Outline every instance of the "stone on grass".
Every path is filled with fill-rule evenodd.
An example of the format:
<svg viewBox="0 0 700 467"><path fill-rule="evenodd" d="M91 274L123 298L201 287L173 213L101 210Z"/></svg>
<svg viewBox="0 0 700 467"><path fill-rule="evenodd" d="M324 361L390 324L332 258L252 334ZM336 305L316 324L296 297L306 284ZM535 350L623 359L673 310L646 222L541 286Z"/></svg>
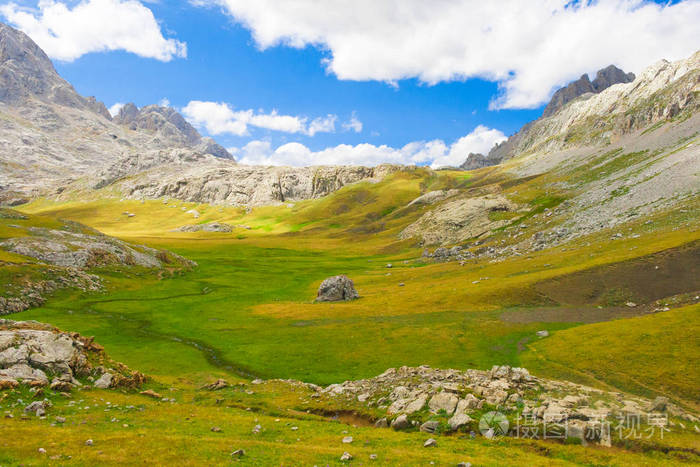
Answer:
<svg viewBox="0 0 700 467"><path fill-rule="evenodd" d="M97 388L102 389L106 389L110 387L112 383L113 375L109 373L105 373L101 376L95 381L94 386Z"/></svg>
<svg viewBox="0 0 700 467"><path fill-rule="evenodd" d="M342 443L347 444L349 444L353 442L353 437L351 436L350 436L343 437L342 442Z"/></svg>
<svg viewBox="0 0 700 467"><path fill-rule="evenodd" d="M472 419L467 414L463 413L455 413L455 415L451 417L448 421L451 431L455 431L464 426L470 423Z"/></svg>
<svg viewBox="0 0 700 467"><path fill-rule="evenodd" d="M318 302L349 301L359 298L359 295L355 288L352 280L345 275L339 275L325 279L321 284L318 290L316 301Z"/></svg>
<svg viewBox="0 0 700 467"><path fill-rule="evenodd" d="M398 430L403 430L408 428L412 425L411 424L406 415L402 414L392 421L391 426L393 429Z"/></svg>
<svg viewBox="0 0 700 467"><path fill-rule="evenodd" d="M234 451L231 454L232 457L237 457L239 458L245 456L245 451L242 449L238 449Z"/></svg>
<svg viewBox="0 0 700 467"><path fill-rule="evenodd" d="M435 439L431 438L427 439L429 440L426 440L423 446L426 447L435 447L437 446L437 442Z"/></svg>
<svg viewBox="0 0 700 467"><path fill-rule="evenodd" d="M341 461L348 461L353 459L353 457L350 453L346 452L344 452L340 458Z"/></svg>
<svg viewBox="0 0 700 467"><path fill-rule="evenodd" d="M388 422L386 418L381 418L375 422L374 426L378 428L386 428L389 426Z"/></svg>
<svg viewBox="0 0 700 467"><path fill-rule="evenodd" d="M438 430L439 426L439 422L438 421L430 420L432 421L427 421L420 426L420 431L423 432L430 433L434 433Z"/></svg>
<svg viewBox="0 0 700 467"><path fill-rule="evenodd" d="M547 337L549 336L549 332L546 330L539 330L541 331L537 331L536 334L537 336L542 338Z"/></svg>

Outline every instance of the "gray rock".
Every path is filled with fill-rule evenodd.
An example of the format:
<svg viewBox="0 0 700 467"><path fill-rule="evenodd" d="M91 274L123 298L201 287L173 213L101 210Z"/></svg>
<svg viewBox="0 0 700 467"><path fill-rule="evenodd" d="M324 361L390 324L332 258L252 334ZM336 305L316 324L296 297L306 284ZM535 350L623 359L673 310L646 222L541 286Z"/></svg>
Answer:
<svg viewBox="0 0 700 467"><path fill-rule="evenodd" d="M661 396L657 396L653 401L650 406L650 410L654 412L661 412L666 411L668 403L668 398Z"/></svg>
<svg viewBox="0 0 700 467"><path fill-rule="evenodd" d="M439 422L437 421L427 421L420 426L420 431L428 433L434 433L438 430L439 426Z"/></svg>
<svg viewBox="0 0 700 467"><path fill-rule="evenodd" d="M410 422L405 414L402 414L397 417L392 421L391 426L394 430L403 430L407 429L411 427L411 423Z"/></svg>
<svg viewBox="0 0 700 467"><path fill-rule="evenodd" d="M317 302L348 301L359 298L359 295L355 289L353 281L345 275L339 275L325 279L321 284L319 288L316 300Z"/></svg>
<svg viewBox="0 0 700 467"><path fill-rule="evenodd" d="M459 400L457 396L454 394L446 392L440 392L442 393L435 394L430 400L428 404L430 411L434 413L438 413L439 411L444 410L448 415L452 415L456 407Z"/></svg>
<svg viewBox="0 0 700 467"><path fill-rule="evenodd" d="M375 422L374 426L378 428L386 428L390 425L389 424L386 418L381 418Z"/></svg>
<svg viewBox="0 0 700 467"><path fill-rule="evenodd" d="M468 425L472 420L467 414L463 413L456 413L448 420L448 424L451 430L455 431L464 426Z"/></svg>
<svg viewBox="0 0 700 467"><path fill-rule="evenodd" d="M431 438L429 438L429 439L425 441L423 446L426 447L437 447L437 442L435 439Z"/></svg>
<svg viewBox="0 0 700 467"><path fill-rule="evenodd" d="M106 389L110 387L112 383L113 375L109 373L104 373L104 374L100 376L101 377L97 379L94 384L95 387L101 389Z"/></svg>
<svg viewBox="0 0 700 467"><path fill-rule="evenodd" d="M350 453L346 452L345 452L341 455L340 460L341 461L348 461L353 459L353 457Z"/></svg>
<svg viewBox="0 0 700 467"><path fill-rule="evenodd" d="M536 332L536 335L541 338L547 337L549 336L549 332L546 330L541 330Z"/></svg>

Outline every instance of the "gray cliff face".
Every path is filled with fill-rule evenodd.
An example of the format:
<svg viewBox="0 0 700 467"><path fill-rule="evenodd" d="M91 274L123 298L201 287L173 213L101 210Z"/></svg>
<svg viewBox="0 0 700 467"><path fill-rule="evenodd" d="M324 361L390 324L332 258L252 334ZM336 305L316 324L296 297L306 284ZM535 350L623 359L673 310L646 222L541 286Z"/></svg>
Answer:
<svg viewBox="0 0 700 467"><path fill-rule="evenodd" d="M91 110L101 114L100 105L94 100L85 99L76 92L73 87L57 74L49 57L25 34L7 25L0 23L0 102L15 105L23 103L30 99L38 99L43 101L80 109Z"/></svg>
<svg viewBox="0 0 700 467"><path fill-rule="evenodd" d="M591 82L587 74L582 75L578 80L572 82L555 92L546 108L544 109L543 116L548 117L554 114L568 103L578 97L588 93L598 93L606 89L615 84L622 83L628 83L634 81L635 77L634 73L626 73L620 69L613 65L609 66L598 71L595 79Z"/></svg>
<svg viewBox="0 0 700 467"><path fill-rule="evenodd" d="M166 143L172 145L179 145L189 147L196 146L202 142L202 138L195 128L191 125L173 108L151 105L138 109L132 102L125 105L114 119L115 123L126 126L133 131L143 130L149 132L154 133ZM231 158L230 154L224 149L227 158ZM223 153L217 148L219 155Z"/></svg>

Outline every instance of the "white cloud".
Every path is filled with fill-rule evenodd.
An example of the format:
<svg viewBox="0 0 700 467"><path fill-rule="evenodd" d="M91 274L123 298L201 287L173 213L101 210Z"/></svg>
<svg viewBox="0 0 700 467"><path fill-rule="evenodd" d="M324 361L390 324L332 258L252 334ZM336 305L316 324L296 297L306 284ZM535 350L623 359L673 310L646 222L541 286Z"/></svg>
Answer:
<svg viewBox="0 0 700 467"><path fill-rule="evenodd" d="M493 108L523 108L534 107L546 101L553 89L586 72L592 72L613 62L627 71L638 71L662 58L676 60L693 54L700 43L700 0L688 0L660 5L646 0L604 0L573 2L569 0L507 0L493 1L471 0L412 0L392 1L361 0L326 0L320 8L317 0L216 0L193 2L200 5L217 4L251 31L260 49L281 45L299 48L312 45L329 51L328 58L324 62L329 71L344 80L377 80L395 84L398 80L415 77L426 83L481 77L498 83L502 93L493 103Z"/></svg>
<svg viewBox="0 0 700 467"><path fill-rule="evenodd" d="M338 116L329 114L325 117L319 117L313 120L308 126L307 133L309 136L313 136L317 133L322 132L331 133L335 132L335 123Z"/></svg>
<svg viewBox="0 0 700 467"><path fill-rule="evenodd" d="M110 106L108 110L112 117L114 117L118 114L121 109L125 104L120 102L118 102Z"/></svg>
<svg viewBox="0 0 700 467"><path fill-rule="evenodd" d="M168 98L163 98L159 101L158 105L162 107L170 107L171 104Z"/></svg>
<svg viewBox="0 0 700 467"><path fill-rule="evenodd" d="M87 53L117 50L124 50L140 56L165 61L186 56L186 44L177 40L165 38L151 10L135 0L83 0L71 7L63 2L51 0L39 0L37 8L28 8L12 3L0 5L0 13L12 24L30 36L50 57L64 61L72 61Z"/></svg>
<svg viewBox="0 0 700 467"><path fill-rule="evenodd" d="M363 123L359 120L354 111L351 118L348 122L342 124L343 130L348 131L353 131L357 133L362 132L363 127Z"/></svg>
<svg viewBox="0 0 700 467"><path fill-rule="evenodd" d="M220 102L200 101L190 101L182 110L183 115L195 126L206 129L209 134L216 135L228 133L240 136L249 134L249 126L289 133L297 133L312 136L321 132L334 132L337 116L329 114L325 117L320 117L313 120L307 125L308 118L288 115L280 115L274 110L269 113L262 113L251 110L233 110L229 104Z"/></svg>
<svg viewBox="0 0 700 467"><path fill-rule="evenodd" d="M397 149L386 145L378 146L366 143L355 145L343 144L318 151L312 151L304 145L296 142L284 144L274 150L268 141L252 141L241 148L231 148L230 151L241 164L254 165L280 165L299 166L322 165L354 165L373 166L383 163L429 165L435 168L443 166L456 166L464 162L470 152L487 153L493 145L505 139L505 135L500 131L480 125L470 133L449 146L440 140L413 142Z"/></svg>

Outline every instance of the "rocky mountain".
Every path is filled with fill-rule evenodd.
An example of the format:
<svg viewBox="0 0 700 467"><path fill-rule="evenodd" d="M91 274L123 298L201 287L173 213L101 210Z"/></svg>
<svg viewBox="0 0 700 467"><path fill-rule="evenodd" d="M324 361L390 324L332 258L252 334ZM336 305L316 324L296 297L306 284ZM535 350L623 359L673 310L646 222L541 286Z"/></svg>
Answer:
<svg viewBox="0 0 700 467"><path fill-rule="evenodd" d="M556 91L552 97L549 103L544 109L543 116L546 117L553 115L560 109L564 107L567 103L587 93L598 93L615 84L622 83L628 83L634 81L635 77L634 73L626 73L620 69L613 65L612 65L598 71L595 79L591 82L587 74L582 75L579 79Z"/></svg>
<svg viewBox="0 0 700 467"><path fill-rule="evenodd" d="M465 162L464 167L478 168L478 166L495 165L519 155L540 152L551 152L575 147L592 146L608 144L648 126L694 114L700 104L698 94L700 75L700 51L688 58L674 62L662 60L646 69L641 75L630 81L634 76L611 66L599 71L594 81L590 82L586 75L555 94L542 117L525 125L516 133L503 142L493 147L486 157L473 159L478 163L475 167L469 162L470 156Z"/></svg>
<svg viewBox="0 0 700 467"><path fill-rule="evenodd" d="M58 75L49 58L26 34L0 23L0 170L0 194L4 202L19 202L30 197L60 189L71 182L96 172L117 160L134 155L169 150L179 150L193 154L206 154L233 159L228 152L209 138L204 138L172 108L149 106L139 110L133 105L127 106L118 119L113 119L103 104L92 97L86 98L78 94L72 86Z"/></svg>
<svg viewBox="0 0 700 467"><path fill-rule="evenodd" d="M27 35L0 23L0 191L0 203L12 205L22 203L36 196L55 196L87 189L118 189L127 197L178 197L184 200L245 205L260 205L320 197L353 182L381 177L398 168L333 167L291 168L239 167L228 151L210 138L204 138L173 108L154 105L139 108L132 103L124 105L113 119L102 103L91 97L85 99L57 74L49 58Z"/></svg>

